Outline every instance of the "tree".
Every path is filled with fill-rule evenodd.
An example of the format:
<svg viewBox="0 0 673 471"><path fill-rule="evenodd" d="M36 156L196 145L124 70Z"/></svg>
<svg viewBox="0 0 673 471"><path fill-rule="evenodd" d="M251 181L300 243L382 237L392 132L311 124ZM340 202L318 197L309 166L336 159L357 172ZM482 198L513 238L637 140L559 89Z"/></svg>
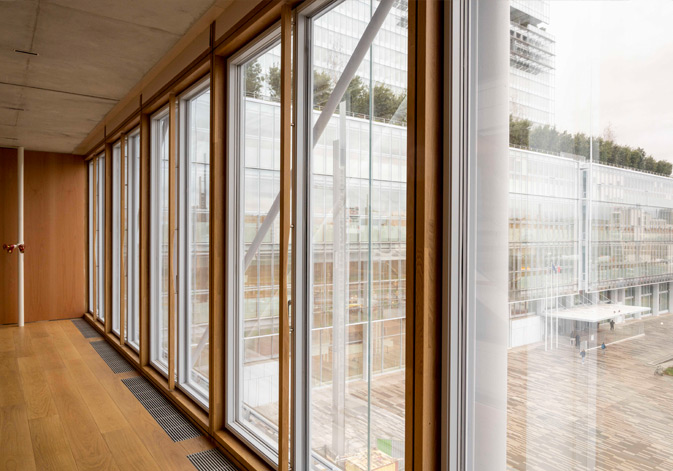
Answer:
<svg viewBox="0 0 673 471"><path fill-rule="evenodd" d="M644 149L640 148L633 149L628 146L616 144L614 140L614 133L610 125L605 129L602 137L595 138L581 133L570 134L566 131L560 132L555 128L547 125L541 126L535 126L528 120L515 118L510 114L509 126L510 145L526 147L552 153L568 153L589 158L593 147L593 159L598 162L610 164L616 164L631 168L655 172L670 176L673 171L673 163L662 160L658 161L647 155Z"/></svg>
<svg viewBox="0 0 673 471"><path fill-rule="evenodd" d="M389 88L383 84L374 85L374 117L389 120L398 112L399 121L406 122L406 108L404 104L405 95L395 93ZM357 115L370 116L370 98L369 85L359 76L355 76L348 85L343 98L347 103L348 111ZM331 77L328 73L315 71L313 82L313 95L314 107L322 108L326 104L333 91L334 85Z"/></svg>
<svg viewBox="0 0 673 471"><path fill-rule="evenodd" d="M404 99L403 95L397 95L390 89L384 85L381 84L374 87L374 117L389 120L391 119Z"/></svg>
<svg viewBox="0 0 673 471"><path fill-rule="evenodd" d="M600 162L614 163L625 162L627 159L628 154L615 148L612 141L608 140L605 138L598 138L598 158Z"/></svg>
<svg viewBox="0 0 673 471"><path fill-rule="evenodd" d="M516 119L510 114L510 124L509 131L510 141L510 145L520 146L525 147L529 147L530 137L530 132L532 124L529 120L522 120Z"/></svg>
<svg viewBox="0 0 673 471"><path fill-rule="evenodd" d="M628 153L629 157L626 166L637 169L644 169L644 163L646 156L645 151L641 148L633 150L629 147L623 147L624 151Z"/></svg>
<svg viewBox="0 0 673 471"><path fill-rule="evenodd" d="M657 163L655 159L653 157L649 156L644 159L643 164L643 169L648 171L655 172L657 167Z"/></svg>
<svg viewBox="0 0 673 471"><path fill-rule="evenodd" d="M656 168L656 172L665 175L670 175L673 171L673 164L670 162L662 160L658 160Z"/></svg>
<svg viewBox="0 0 673 471"><path fill-rule="evenodd" d="M245 91L246 95L253 96L257 96L261 92L262 86L262 69L260 65L256 59L249 64L245 66L244 74L245 76Z"/></svg>
<svg viewBox="0 0 673 471"><path fill-rule="evenodd" d="M558 140L558 144L559 152L562 152L570 154L574 154L574 144L573 146L574 141L573 136L566 131L562 132L564 133L559 134Z"/></svg>
<svg viewBox="0 0 673 471"><path fill-rule="evenodd" d="M329 74L323 71L314 71L313 84L313 103L314 107L324 107L333 90L332 80Z"/></svg>
<svg viewBox="0 0 673 471"><path fill-rule="evenodd" d="M364 83L361 77L355 76L349 84L344 95L344 97L350 106L350 110L352 113L369 116L369 92L368 88Z"/></svg>
<svg viewBox="0 0 673 471"><path fill-rule="evenodd" d="M583 133L576 133L573 138L574 142L574 149L573 154L583 156L586 158L590 158L590 138Z"/></svg>
<svg viewBox="0 0 673 471"><path fill-rule="evenodd" d="M542 149L556 153L560 152L559 145L559 133L553 128L548 125L536 127L530 130L529 137L530 147L536 149Z"/></svg>
<svg viewBox="0 0 673 471"><path fill-rule="evenodd" d="M266 81L270 91L270 95L272 99L276 101L280 101L281 90L280 89L281 85L280 80L280 70L279 66L274 64L274 65L270 67L268 72L266 76Z"/></svg>

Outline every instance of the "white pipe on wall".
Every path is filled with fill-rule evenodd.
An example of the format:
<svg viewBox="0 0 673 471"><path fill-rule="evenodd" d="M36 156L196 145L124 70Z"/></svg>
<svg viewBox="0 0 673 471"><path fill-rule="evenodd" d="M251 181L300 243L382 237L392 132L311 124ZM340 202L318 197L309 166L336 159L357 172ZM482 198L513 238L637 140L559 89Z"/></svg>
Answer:
<svg viewBox="0 0 673 471"><path fill-rule="evenodd" d="M18 179L17 183L18 193L18 241L17 245L24 244L24 148L19 146L17 155L18 159ZM19 261L18 259L18 326L24 326L24 254L20 249L18 252Z"/></svg>

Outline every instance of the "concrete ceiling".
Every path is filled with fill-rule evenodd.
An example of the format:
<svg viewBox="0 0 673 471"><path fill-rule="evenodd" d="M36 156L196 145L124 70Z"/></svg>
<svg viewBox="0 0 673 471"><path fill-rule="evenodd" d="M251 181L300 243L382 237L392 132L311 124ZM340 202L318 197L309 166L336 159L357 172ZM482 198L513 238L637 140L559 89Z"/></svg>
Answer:
<svg viewBox="0 0 673 471"><path fill-rule="evenodd" d="M0 147L23 146L27 149L70 153L106 115L178 41L187 31L217 0L0 0ZM15 53L15 49L39 54L37 55Z"/></svg>

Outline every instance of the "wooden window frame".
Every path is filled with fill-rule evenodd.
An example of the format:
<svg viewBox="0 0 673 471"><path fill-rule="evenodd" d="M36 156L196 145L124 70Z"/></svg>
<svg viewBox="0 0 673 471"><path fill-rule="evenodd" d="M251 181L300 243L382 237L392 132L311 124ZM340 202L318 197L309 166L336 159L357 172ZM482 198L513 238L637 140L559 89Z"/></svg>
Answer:
<svg viewBox="0 0 673 471"><path fill-rule="evenodd" d="M289 245L292 177L289 164L292 157L291 137L296 131L288 92L296 85L297 73L290 77L290 63L292 18L300 8L313 4L313 0L287 2L271 0L237 25L216 43L213 23L210 28L210 49L186 68L146 103L141 95L138 109L104 139L105 158L105 238L111 242L112 218L111 143L137 126L140 130L140 349L137 353L126 344L123 332L119 340L111 332L111 263L105 263L105 326L96 321L94 312L85 314L85 318L154 385L212 439L232 461L247 470L269 470L273 468L240 439L226 429L226 321L226 278L226 264L230 255L224 248L227 231L225 199L227 174L225 157L227 116L227 58L277 22L284 25L281 29L281 126L283 139L281 146L281 246ZM207 413L169 379L157 372L149 362L149 309L150 277L149 273L150 179L150 115L207 75L210 81L211 113L210 233L209 364L209 409ZM440 469L440 398L442 316L439 308L442 298L442 259L443 209L441 177L443 172L442 107L443 75L442 21L444 4L439 0L409 0L409 58L407 170L407 234L406 399L406 469L415 471ZM295 333L290 334L289 311L286 292L280 295L281 328L280 421L280 469L286 471L292 456L289 440L289 430L298 436L290 412L289 385L297 379L292 377L289 358ZM176 124L175 104L169 107L171 143L175 140ZM176 337L175 305L169 317L169 336ZM173 342L169 341L169 372L176 359ZM105 260L111 260L111 243L105 243ZM175 172L169 194L175 199ZM169 244L169 264L173 259L174 244ZM282 264L287 264L287 252L281 250ZM169 154L176 158L174 143Z"/></svg>

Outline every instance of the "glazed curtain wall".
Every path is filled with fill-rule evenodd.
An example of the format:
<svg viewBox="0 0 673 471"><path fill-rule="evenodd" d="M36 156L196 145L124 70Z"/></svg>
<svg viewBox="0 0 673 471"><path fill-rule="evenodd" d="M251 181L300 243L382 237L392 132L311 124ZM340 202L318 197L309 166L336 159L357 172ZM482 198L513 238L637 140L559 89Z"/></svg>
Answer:
<svg viewBox="0 0 673 471"><path fill-rule="evenodd" d="M445 108L452 118L446 122L451 169L445 173L444 194L449 203L444 271L446 331L444 396L446 401L445 470L579 470L623 468L654 469L670 467L673 457L668 450L645 464L640 453L626 456L618 451L636 444L641 449L667 449L667 442L651 432L652 428L669 428L673 414L649 408L662 400L668 364L664 359L673 327L669 306L673 269L673 179L666 167L656 167L657 141L671 133L665 123L668 106L660 108L656 85L666 76L657 63L634 64L640 79L636 87L631 78L610 72L628 58L620 26L629 24L631 47L640 48L631 38L647 37L646 44L667 47L669 34L662 12L673 13L669 3L656 1L644 12L640 2L604 2L455 0L446 14L446 60L453 80L446 81ZM642 125L641 115L618 112L629 101L652 119L645 133L626 134ZM618 160L612 146L618 141L634 151L633 160ZM551 142L574 142L554 153ZM611 125L620 119L618 139ZM638 157L649 164L639 170Z"/></svg>
<svg viewBox="0 0 673 471"><path fill-rule="evenodd" d="M411 469L407 406L409 402L408 341L409 163L408 129L410 9L406 1L349 0L341 2L313 2L305 7L278 9L277 23L261 27L238 46L202 62L194 72L108 138L105 152L92 159L90 197L98 202L109 184L112 215L104 214L105 204L98 205L94 219L92 276L94 315L144 374L173 398L245 468L336 470ZM107 281L111 309L109 320L103 314ZM112 244L109 268L101 256L107 243Z"/></svg>

